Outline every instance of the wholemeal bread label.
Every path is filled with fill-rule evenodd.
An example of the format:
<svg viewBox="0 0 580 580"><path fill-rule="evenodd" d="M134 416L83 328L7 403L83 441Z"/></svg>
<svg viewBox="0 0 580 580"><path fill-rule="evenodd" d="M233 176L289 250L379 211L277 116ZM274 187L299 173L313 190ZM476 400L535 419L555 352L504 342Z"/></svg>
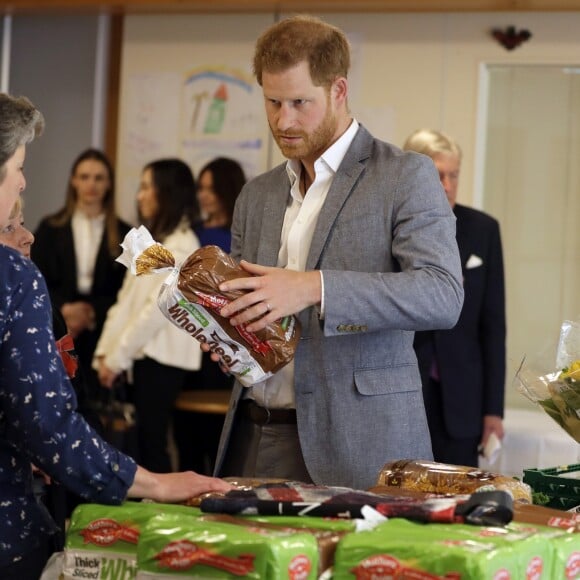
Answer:
<svg viewBox="0 0 580 580"><path fill-rule="evenodd" d="M250 276L232 258L216 246L205 246L193 252L178 268L169 251L146 235L142 227L132 235L136 242L134 251L130 250L132 243L130 231L123 243L124 253L118 260L123 263L137 276L169 269L170 273L163 285L158 296L158 305L164 315L176 326L220 356L222 363L243 385L248 386L264 381L293 359L300 335L299 322L295 316L286 316L256 332L249 332L245 324L234 326L219 313L224 306L241 295L243 291L221 292L218 287L223 281Z"/></svg>

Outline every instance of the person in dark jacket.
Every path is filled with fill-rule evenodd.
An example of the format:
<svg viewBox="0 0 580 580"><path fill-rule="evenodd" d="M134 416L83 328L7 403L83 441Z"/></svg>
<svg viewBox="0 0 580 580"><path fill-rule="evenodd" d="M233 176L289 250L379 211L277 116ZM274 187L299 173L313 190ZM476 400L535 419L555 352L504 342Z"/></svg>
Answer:
<svg viewBox="0 0 580 580"><path fill-rule="evenodd" d="M483 449L493 434L501 441L504 433L503 424L506 359L506 326L504 269L499 223L492 217L481 211L456 203L462 152L457 143L448 136L438 131L422 129L413 133L404 144L403 149L425 154L432 158L456 218L456 237L461 257L465 294L463 306L458 323L451 329L416 333L414 343L422 379L425 402L435 461L477 467L479 450Z"/></svg>
<svg viewBox="0 0 580 580"><path fill-rule="evenodd" d="M65 205L56 213L43 219L34 233L36 240L31 252L31 257L44 276L54 305L63 315L68 330L75 342L76 349L89 386L89 399L98 402L103 396L96 373L91 367L93 355L108 311L114 302L123 280L125 268L114 260L121 252L120 244L131 227L117 216L115 206L114 170L104 152L91 148L82 152L74 161L68 182Z"/></svg>

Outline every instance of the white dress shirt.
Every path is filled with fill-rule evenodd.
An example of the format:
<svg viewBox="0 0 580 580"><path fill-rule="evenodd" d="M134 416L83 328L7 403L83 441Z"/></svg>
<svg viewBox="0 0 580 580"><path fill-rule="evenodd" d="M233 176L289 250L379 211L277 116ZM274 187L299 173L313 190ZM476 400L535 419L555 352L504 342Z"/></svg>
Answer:
<svg viewBox="0 0 580 580"><path fill-rule="evenodd" d="M104 232L105 226L105 215L101 214L94 217L90 217L80 210L76 210L73 214L71 222L76 260L77 280L77 288L80 294L90 294L93 283L95 266L98 252Z"/></svg>
<svg viewBox="0 0 580 580"><path fill-rule="evenodd" d="M358 122L354 119L342 136L314 162L315 178L305 195L300 192L301 163L297 160L288 160L286 168L291 184L291 201L286 210L282 230L277 266L297 271L304 271L312 240L320 212L337 171L358 130ZM294 361L291 361L272 377L249 388L248 397L253 398L259 405L269 408L295 408L294 381Z"/></svg>

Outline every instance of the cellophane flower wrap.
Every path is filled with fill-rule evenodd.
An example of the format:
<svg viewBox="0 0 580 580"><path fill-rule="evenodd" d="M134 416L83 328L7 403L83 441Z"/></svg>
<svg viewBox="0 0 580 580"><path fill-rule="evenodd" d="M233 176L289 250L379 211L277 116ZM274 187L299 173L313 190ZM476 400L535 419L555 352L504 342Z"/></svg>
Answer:
<svg viewBox="0 0 580 580"><path fill-rule="evenodd" d="M548 349L530 359L525 358L517 371L515 379L517 389L530 400L538 405L571 436L580 443L580 321L564 321L561 326L560 335L557 346Z"/></svg>

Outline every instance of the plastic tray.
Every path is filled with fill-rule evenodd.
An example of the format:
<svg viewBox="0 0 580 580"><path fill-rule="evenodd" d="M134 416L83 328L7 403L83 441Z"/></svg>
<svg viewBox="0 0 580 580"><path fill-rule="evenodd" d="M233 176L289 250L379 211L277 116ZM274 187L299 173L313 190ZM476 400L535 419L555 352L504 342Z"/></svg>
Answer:
<svg viewBox="0 0 580 580"><path fill-rule="evenodd" d="M534 492L542 492L550 498L546 506L566 510L573 508L580 505L580 464L572 464L557 467L540 469L534 468L524 469L524 474L523 481L531 486ZM566 477L565 474L577 474L578 478L570 477Z"/></svg>

